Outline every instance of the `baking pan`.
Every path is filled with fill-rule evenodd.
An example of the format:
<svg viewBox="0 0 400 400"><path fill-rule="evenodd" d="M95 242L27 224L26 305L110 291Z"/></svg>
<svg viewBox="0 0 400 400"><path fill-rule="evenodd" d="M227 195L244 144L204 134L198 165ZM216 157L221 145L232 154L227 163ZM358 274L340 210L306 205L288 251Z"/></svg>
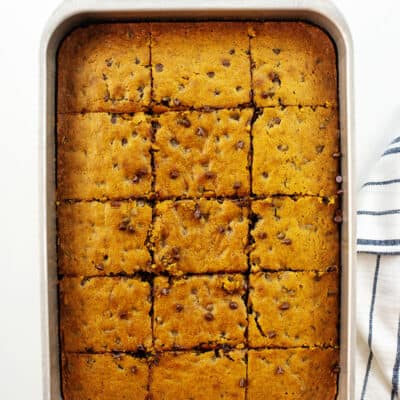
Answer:
<svg viewBox="0 0 400 400"><path fill-rule="evenodd" d="M43 33L40 52L40 128L39 132L41 181L40 216L41 260L43 399L54 400L61 399L58 329L56 242L55 179L56 63L57 50L62 38L75 27L83 23L101 21L204 20L300 20L313 23L328 32L336 45L338 64L338 76L341 158L344 194L342 199L343 221L341 228L341 296L340 327L340 369L337 399L344 400L354 399L355 309L355 234L353 145L354 147L352 57L352 43L348 28L343 18L336 8L328 0L249 0L245 2L232 0L227 4L220 0L195 2L191 1L167 0L157 3L146 0L82 0L78 1L66 0L52 15Z"/></svg>

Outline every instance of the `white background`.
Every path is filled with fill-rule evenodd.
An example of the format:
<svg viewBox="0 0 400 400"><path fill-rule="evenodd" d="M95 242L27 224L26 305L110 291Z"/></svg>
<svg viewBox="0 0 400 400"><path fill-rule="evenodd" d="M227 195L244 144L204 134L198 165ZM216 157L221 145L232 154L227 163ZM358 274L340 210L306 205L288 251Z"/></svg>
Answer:
<svg viewBox="0 0 400 400"><path fill-rule="evenodd" d="M49 16L58 4L59 0L0 0L0 82L0 313L0 400L24 399L35 400L41 398L41 360L38 250L39 246L38 227L38 95L39 42L42 30ZM355 47L355 66L357 161L358 184L363 180L373 162L379 155L386 143L395 133L400 134L400 0L335 0L346 17L352 31Z"/></svg>

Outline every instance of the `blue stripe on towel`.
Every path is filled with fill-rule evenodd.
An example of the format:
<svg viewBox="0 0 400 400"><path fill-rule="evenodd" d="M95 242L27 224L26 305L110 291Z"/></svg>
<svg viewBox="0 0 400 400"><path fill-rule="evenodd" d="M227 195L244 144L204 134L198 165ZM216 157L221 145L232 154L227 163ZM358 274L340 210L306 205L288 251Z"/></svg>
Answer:
<svg viewBox="0 0 400 400"><path fill-rule="evenodd" d="M377 211L373 211L361 210L357 211L357 215L365 215L376 216L389 215L398 214L400 213L400 209L396 209L392 210Z"/></svg>
<svg viewBox="0 0 400 400"><path fill-rule="evenodd" d="M390 148L383 153L382 156L386 156L391 154L400 153L400 147L396 147L394 148Z"/></svg>
<svg viewBox="0 0 400 400"><path fill-rule="evenodd" d="M391 400L393 400L398 397L399 391L399 379L400 357L400 316L399 319L397 335L397 344L396 357L393 369L392 381L392 385Z"/></svg>
<svg viewBox="0 0 400 400"><path fill-rule="evenodd" d="M400 239L381 240L361 239L357 239L357 244L359 245L363 245L382 246L393 246L400 245Z"/></svg>
<svg viewBox="0 0 400 400"><path fill-rule="evenodd" d="M375 181L365 183L363 186L363 187L372 186L391 185L390 184L400 183L400 179L391 179L393 180L379 181L373 182Z"/></svg>
<svg viewBox="0 0 400 400"><path fill-rule="evenodd" d="M373 357L372 349L371 345L372 345L373 318L374 309L376 296L377 285L380 265L380 255L378 255L376 260L376 264L372 291L372 295L369 316L369 326L368 341L368 345L370 350L366 370L362 390L361 396L361 400L364 400L369 376L371 365Z"/></svg>

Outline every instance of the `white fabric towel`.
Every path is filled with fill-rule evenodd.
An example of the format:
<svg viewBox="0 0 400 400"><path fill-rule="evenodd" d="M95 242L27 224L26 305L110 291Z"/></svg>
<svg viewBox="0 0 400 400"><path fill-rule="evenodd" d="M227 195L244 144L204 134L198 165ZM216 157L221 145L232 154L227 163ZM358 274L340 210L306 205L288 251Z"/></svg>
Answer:
<svg viewBox="0 0 400 400"><path fill-rule="evenodd" d="M396 137L390 144L377 163L372 174L359 193L357 219L358 228L357 237L357 348L356 399L365 400L392 400L399 399L400 333L400 137Z"/></svg>

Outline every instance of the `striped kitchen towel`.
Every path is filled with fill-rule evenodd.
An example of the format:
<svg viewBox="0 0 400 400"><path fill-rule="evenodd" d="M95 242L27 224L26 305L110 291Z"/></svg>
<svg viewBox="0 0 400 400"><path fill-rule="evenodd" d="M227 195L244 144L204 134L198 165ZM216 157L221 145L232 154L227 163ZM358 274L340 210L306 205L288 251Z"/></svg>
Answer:
<svg viewBox="0 0 400 400"><path fill-rule="evenodd" d="M400 333L400 137L396 137L388 147L377 163L372 174L359 193L357 219L358 228L357 237L357 346L356 399L367 400L399 399Z"/></svg>

